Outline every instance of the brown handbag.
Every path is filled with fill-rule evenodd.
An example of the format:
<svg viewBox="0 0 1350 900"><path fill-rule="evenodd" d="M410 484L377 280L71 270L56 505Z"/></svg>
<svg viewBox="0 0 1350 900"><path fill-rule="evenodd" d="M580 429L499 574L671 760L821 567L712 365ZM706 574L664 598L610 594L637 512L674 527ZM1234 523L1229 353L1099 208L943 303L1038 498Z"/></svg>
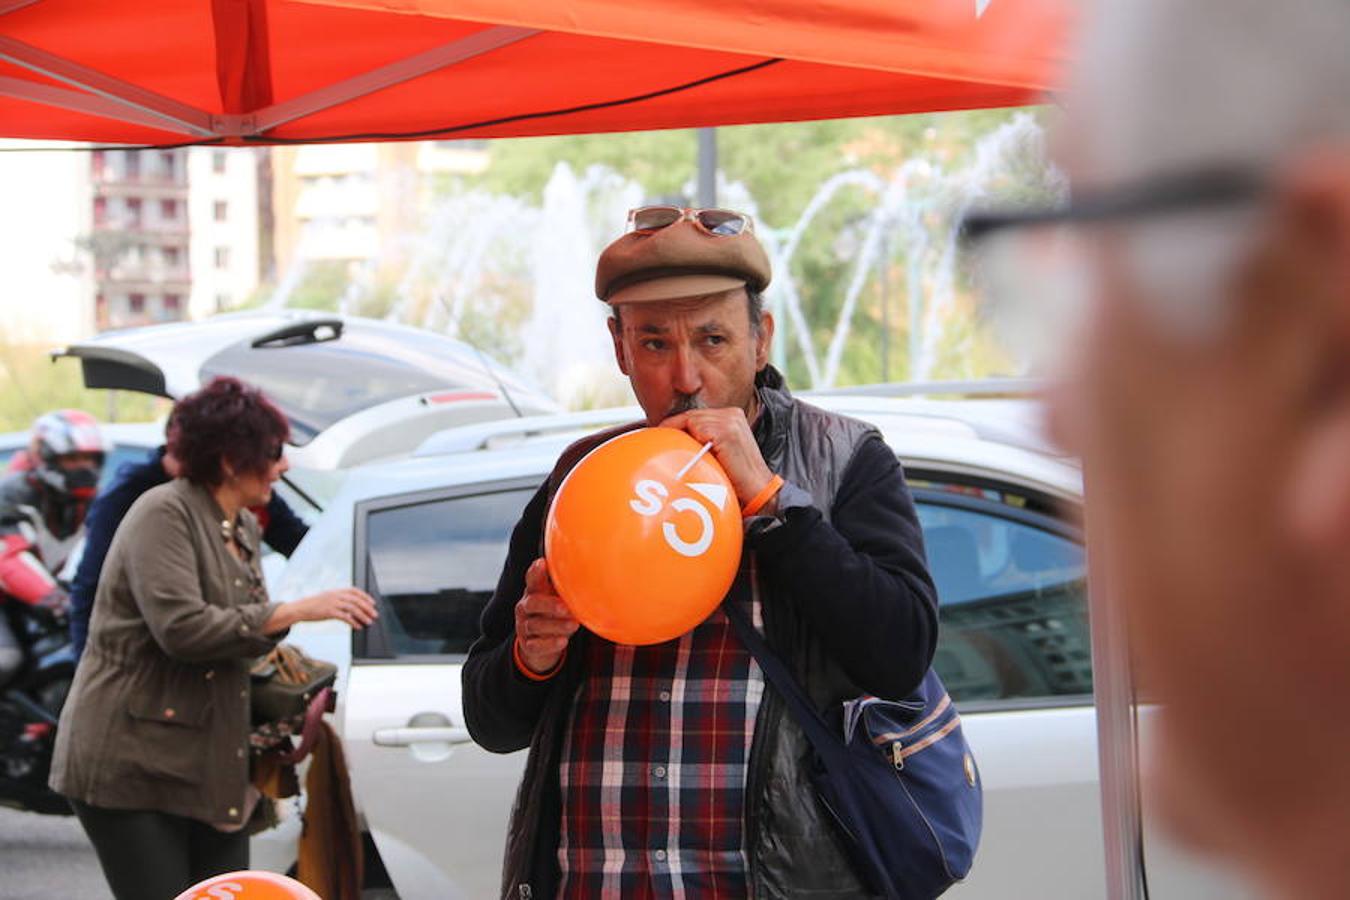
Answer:
<svg viewBox="0 0 1350 900"><path fill-rule="evenodd" d="M251 714L252 728L250 743L255 753L276 748L293 735L301 734L305 729L308 714L317 699L325 699L324 706L330 706L333 686L337 676L337 666L327 661L313 659L293 645L279 644L270 652L256 661L251 668Z"/></svg>

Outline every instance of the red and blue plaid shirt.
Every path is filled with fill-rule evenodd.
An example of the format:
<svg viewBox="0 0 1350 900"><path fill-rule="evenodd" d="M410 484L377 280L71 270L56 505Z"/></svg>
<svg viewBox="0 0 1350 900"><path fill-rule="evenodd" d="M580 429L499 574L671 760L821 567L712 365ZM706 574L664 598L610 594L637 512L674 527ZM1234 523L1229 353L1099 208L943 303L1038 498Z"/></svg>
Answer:
<svg viewBox="0 0 1350 900"><path fill-rule="evenodd" d="M563 816L558 858L562 874L559 898L746 898L747 862L743 821L747 763L764 685L762 674L720 608L704 622L677 640L646 647L620 646L599 639L589 642L586 677L580 685L564 743L560 771ZM752 620L761 628L758 599L750 601Z"/></svg>

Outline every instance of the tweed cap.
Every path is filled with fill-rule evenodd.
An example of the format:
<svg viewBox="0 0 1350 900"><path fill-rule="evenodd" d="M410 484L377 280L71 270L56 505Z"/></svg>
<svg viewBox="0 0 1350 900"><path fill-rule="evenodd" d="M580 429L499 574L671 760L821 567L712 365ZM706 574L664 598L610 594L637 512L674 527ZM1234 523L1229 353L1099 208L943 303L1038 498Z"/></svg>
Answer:
<svg viewBox="0 0 1350 900"><path fill-rule="evenodd" d="M771 267L766 253L751 230L734 236L711 235L690 221L682 221L649 233L631 232L613 241L601 254L597 268L595 288L597 297L611 304L661 301L712 293L745 285L757 292L763 292L771 280Z"/></svg>

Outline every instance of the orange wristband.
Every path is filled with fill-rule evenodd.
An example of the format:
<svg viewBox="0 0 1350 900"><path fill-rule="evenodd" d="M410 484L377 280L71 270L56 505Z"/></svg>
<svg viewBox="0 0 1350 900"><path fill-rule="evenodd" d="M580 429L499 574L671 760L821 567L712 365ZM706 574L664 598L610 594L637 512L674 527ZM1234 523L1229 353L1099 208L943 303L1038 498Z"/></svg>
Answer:
<svg viewBox="0 0 1350 900"><path fill-rule="evenodd" d="M743 517L751 517L757 513L775 496L785 483L783 478L779 475L775 474L766 486L750 501L746 504L742 511Z"/></svg>
<svg viewBox="0 0 1350 900"><path fill-rule="evenodd" d="M518 637L513 640L512 657L515 665L519 672L531 681L541 682L549 680L559 672L566 658L566 648L564 648L563 654L558 663L547 673L540 674L533 671L525 664L520 652L520 642Z"/></svg>

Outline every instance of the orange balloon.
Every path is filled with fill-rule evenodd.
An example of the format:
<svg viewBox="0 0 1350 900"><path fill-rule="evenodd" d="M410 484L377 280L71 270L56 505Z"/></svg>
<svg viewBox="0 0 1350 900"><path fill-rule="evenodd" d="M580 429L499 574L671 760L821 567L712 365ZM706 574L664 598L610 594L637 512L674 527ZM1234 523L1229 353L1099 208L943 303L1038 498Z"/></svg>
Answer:
<svg viewBox="0 0 1350 900"><path fill-rule="evenodd" d="M667 428L645 428L619 435L591 451L567 475L552 501L545 526L545 555L553 584L576 618L593 632L618 644L657 644L678 637L702 622L719 604L735 580L742 549L742 520L735 490L715 458L684 431Z"/></svg>
<svg viewBox="0 0 1350 900"><path fill-rule="evenodd" d="M212 877L200 882L178 896L175 900L322 900L314 891L297 881L288 877L267 871L239 871Z"/></svg>

